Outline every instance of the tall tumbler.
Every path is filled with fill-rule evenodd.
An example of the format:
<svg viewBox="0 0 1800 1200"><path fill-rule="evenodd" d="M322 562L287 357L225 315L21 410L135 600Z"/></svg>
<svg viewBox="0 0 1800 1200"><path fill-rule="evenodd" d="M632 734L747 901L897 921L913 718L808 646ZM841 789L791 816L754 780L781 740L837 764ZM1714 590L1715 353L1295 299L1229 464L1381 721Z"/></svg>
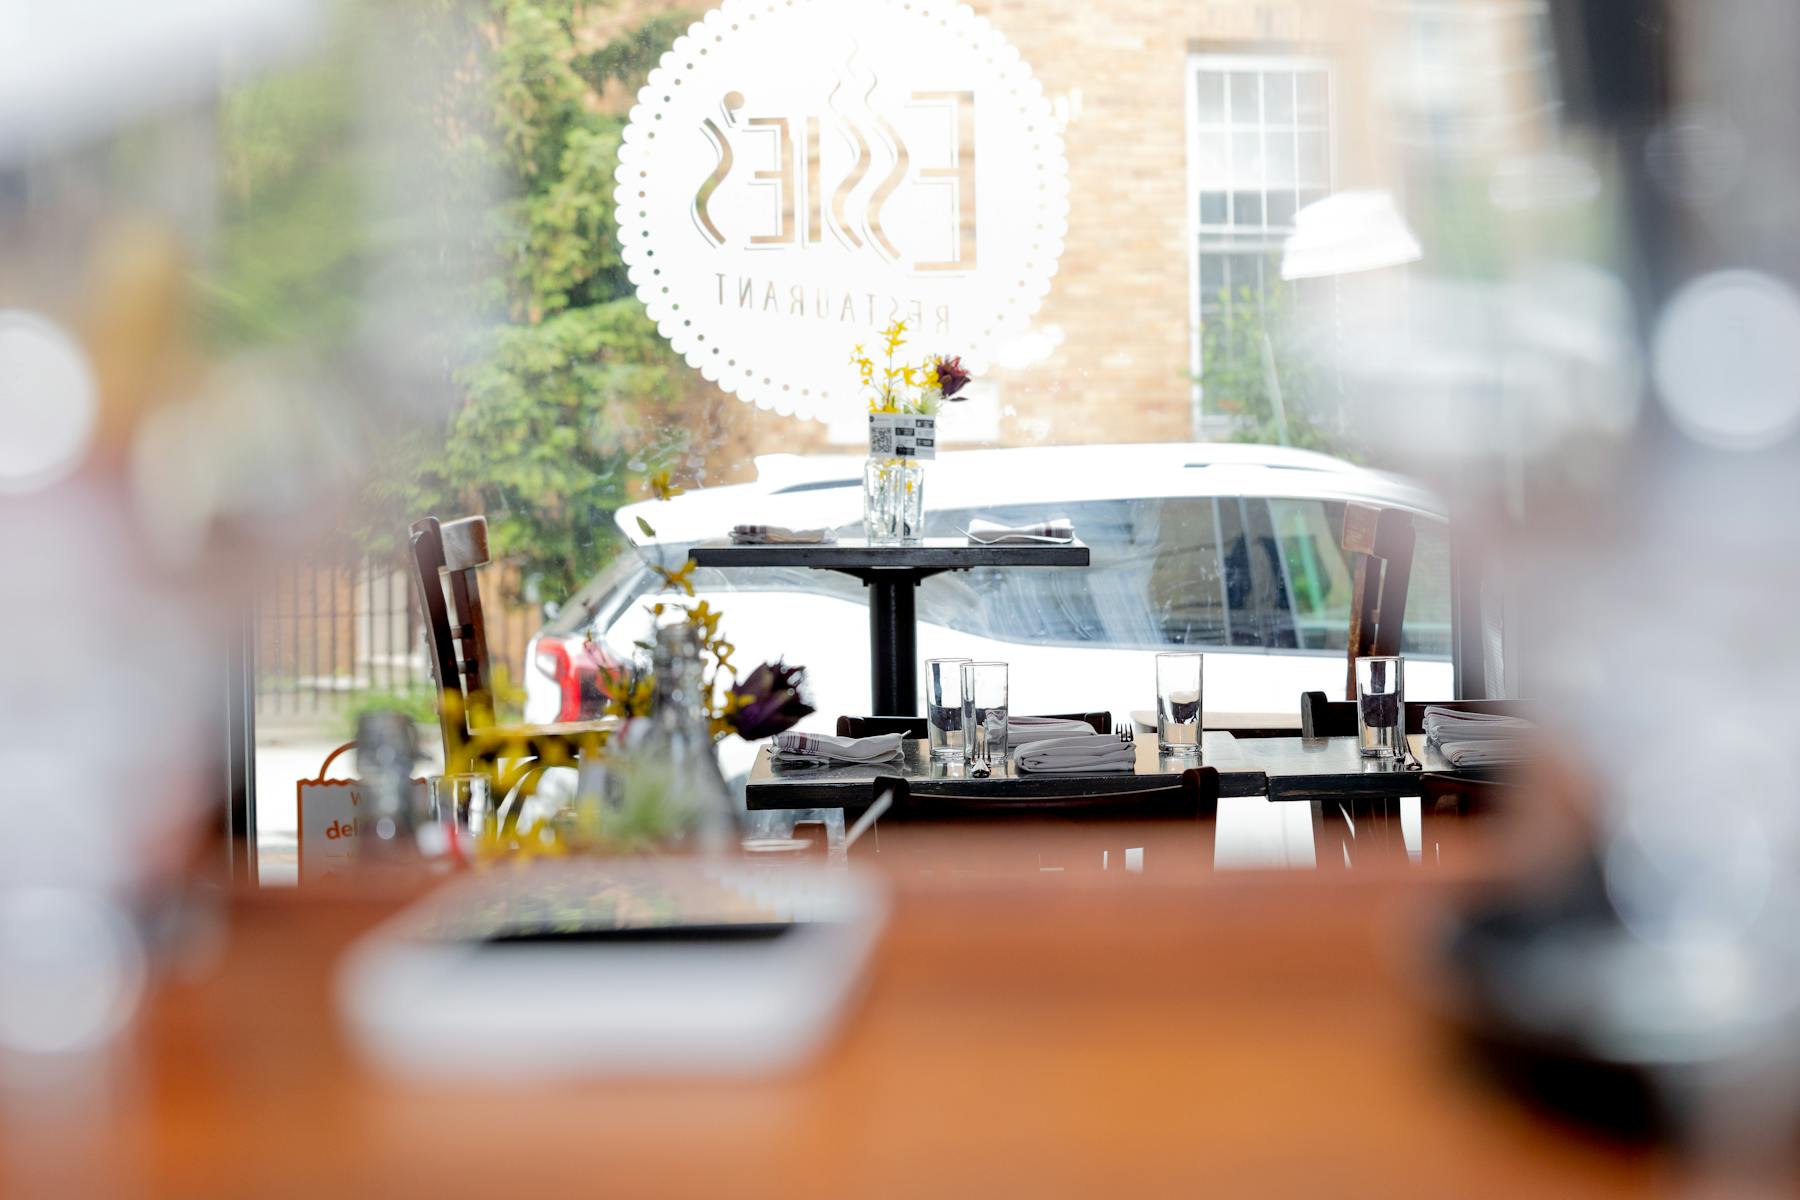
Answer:
<svg viewBox="0 0 1800 1200"><path fill-rule="evenodd" d="M962 758L964 742L962 718L963 700L961 666L971 661L966 658L934 658L925 661L926 687L926 701L930 757L936 761Z"/></svg>
<svg viewBox="0 0 1800 1200"><path fill-rule="evenodd" d="M963 750L965 765L971 769L991 770L1005 765L1008 748L1008 666L1002 662L966 662L961 665Z"/></svg>
<svg viewBox="0 0 1800 1200"><path fill-rule="evenodd" d="M1203 696L1203 655L1198 652L1158 653L1156 661L1158 747L1161 753L1175 755L1196 755L1200 752Z"/></svg>
<svg viewBox="0 0 1800 1200"><path fill-rule="evenodd" d="M1360 657L1356 660L1358 737L1361 756L1377 758L1404 758L1406 749L1403 686L1403 659L1397 656L1387 657Z"/></svg>

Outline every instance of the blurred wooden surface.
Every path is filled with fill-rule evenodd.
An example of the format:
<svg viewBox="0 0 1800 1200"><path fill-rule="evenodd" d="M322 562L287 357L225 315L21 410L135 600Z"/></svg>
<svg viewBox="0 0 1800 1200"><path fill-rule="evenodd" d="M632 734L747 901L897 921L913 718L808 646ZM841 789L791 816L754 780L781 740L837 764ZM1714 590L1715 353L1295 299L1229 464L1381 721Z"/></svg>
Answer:
<svg viewBox="0 0 1800 1200"><path fill-rule="evenodd" d="M1427 951L1435 914L1452 893L1451 872L1401 866L1372 872L1217 874L1166 859L1167 872L999 876L960 870L897 878L895 912L866 997L825 1059L789 1078L755 1083L597 1082L539 1090L421 1089L365 1070L338 1031L331 995L335 955L395 902L270 892L232 897L226 939L214 966L157 984L125 1048L77 1101L45 1106L15 1086L0 1126L0 1194L21 1195L460 1195L923 1196L1220 1195L1587 1197L1637 1194L1669 1184L1659 1159L1609 1147L1548 1123L1473 1078L1432 1012Z"/></svg>

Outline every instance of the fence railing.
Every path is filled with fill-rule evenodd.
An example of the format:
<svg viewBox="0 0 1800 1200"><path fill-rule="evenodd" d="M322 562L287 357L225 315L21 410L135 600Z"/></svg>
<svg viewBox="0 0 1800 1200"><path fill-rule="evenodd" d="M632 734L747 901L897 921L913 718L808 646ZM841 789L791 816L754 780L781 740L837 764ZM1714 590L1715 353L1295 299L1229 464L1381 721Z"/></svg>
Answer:
<svg viewBox="0 0 1800 1200"><path fill-rule="evenodd" d="M358 561L301 564L276 571L260 590L256 602L257 674L257 713L259 718L331 718L370 700L391 699L425 702L433 688L411 576L400 561L368 557ZM518 683L525 646L542 622L535 610L501 602L507 567L499 563L485 571L482 584L490 657L503 678Z"/></svg>

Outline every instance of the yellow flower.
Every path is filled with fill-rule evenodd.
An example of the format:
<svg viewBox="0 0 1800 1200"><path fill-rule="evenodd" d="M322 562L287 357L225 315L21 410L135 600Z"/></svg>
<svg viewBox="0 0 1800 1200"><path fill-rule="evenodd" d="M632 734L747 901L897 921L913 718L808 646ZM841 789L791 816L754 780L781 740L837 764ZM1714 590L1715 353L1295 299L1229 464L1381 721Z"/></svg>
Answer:
<svg viewBox="0 0 1800 1200"><path fill-rule="evenodd" d="M667 468L652 474L647 481L648 487L656 499L665 501L684 494L684 489L672 483L671 473Z"/></svg>

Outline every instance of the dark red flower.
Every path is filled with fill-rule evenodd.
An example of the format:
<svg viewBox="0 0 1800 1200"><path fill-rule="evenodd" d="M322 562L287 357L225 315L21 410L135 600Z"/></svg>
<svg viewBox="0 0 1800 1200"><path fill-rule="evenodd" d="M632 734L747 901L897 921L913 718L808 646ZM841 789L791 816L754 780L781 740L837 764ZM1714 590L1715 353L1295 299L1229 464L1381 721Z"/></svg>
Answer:
<svg viewBox="0 0 1800 1200"><path fill-rule="evenodd" d="M940 357L933 362L942 396L947 400L956 398L957 394L970 380L970 373L961 365L960 356L954 357Z"/></svg>
<svg viewBox="0 0 1800 1200"><path fill-rule="evenodd" d="M787 666L784 662L764 663L731 689L736 701L727 719L735 732L747 741L773 736L788 729L815 710L803 700L799 689L804 675L804 668Z"/></svg>

